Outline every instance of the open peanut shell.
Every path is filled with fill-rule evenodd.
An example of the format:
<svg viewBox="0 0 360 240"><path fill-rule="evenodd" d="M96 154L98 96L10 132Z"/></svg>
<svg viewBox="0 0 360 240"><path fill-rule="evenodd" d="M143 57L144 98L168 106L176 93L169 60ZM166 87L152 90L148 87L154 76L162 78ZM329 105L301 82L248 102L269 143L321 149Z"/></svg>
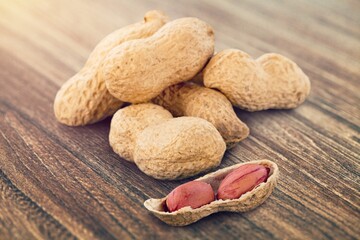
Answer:
<svg viewBox="0 0 360 240"><path fill-rule="evenodd" d="M222 179L229 173L242 165L251 164L260 164L270 169L269 176L266 182L262 183L252 190L242 195L238 199L226 200L216 200L199 208L193 209L190 207L185 207L173 212L167 211L166 202L167 197L160 199L149 199L144 202L144 206L152 213L161 220L169 225L178 226L184 226L195 222L211 214L222 211L239 212L245 212L255 208L263 203L271 194L277 183L279 172L278 166L274 162L267 160L260 160L258 161L254 161L232 165L232 166L224 168L196 179L196 181L202 181L210 184L216 193Z"/></svg>

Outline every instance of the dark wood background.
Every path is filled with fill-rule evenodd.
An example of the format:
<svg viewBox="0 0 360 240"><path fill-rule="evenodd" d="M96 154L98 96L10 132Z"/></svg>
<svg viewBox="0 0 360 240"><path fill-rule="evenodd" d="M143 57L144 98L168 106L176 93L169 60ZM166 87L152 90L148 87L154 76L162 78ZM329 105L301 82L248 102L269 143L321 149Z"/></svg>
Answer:
<svg viewBox="0 0 360 240"><path fill-rule="evenodd" d="M360 4L358 0L236 1L147 1L107 0L103 1L71 0L0 0L0 9L0 239L241 239L360 239L359 185L360 63ZM172 17L196 16L210 23L215 29L217 51L227 48L238 48L256 57L268 52L280 53L296 61L311 79L312 91L307 101L295 110L275 110L252 113L237 110L238 116L249 125L252 135L226 154L220 167L242 162L265 158L275 161L280 167L281 177L278 187L264 204L255 210L243 214L231 213L218 213L187 227L170 227L148 213L143 206L144 200L151 197L162 197L182 182L157 181L145 175L132 164L121 159L112 151L108 143L109 119L90 126L71 128L57 123L53 113L53 99L61 84L81 68L92 49L105 35L122 26L141 20L145 12L151 9L162 9Z"/></svg>

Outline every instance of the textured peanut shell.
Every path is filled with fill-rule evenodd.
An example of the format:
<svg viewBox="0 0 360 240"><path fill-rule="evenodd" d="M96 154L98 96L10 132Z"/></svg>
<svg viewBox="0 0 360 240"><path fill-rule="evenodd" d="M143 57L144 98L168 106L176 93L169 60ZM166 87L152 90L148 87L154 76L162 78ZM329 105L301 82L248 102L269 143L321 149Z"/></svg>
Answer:
<svg viewBox="0 0 360 240"><path fill-rule="evenodd" d="M104 80L98 74L100 65L102 61L111 49L125 42L130 40L148 37L155 33L161 27L165 24L167 17L162 13L158 11L150 11L145 14L144 21L124 27L108 35L98 44L90 55L86 63L82 69L65 83L58 92L55 98L54 105L54 109L55 115L59 122L71 126L76 126L94 123L103 119L112 114L124 104L122 102L111 95L106 88Z"/></svg>
<svg viewBox="0 0 360 240"><path fill-rule="evenodd" d="M279 175L278 167L274 162L267 160L260 160L237 164L208 174L200 178L196 179L196 181L202 181L210 184L214 190L218 189L221 181L225 176L233 170L241 166L241 165L253 163L262 165L268 168L270 168L269 177L266 182L261 184L252 190L244 194L239 199L225 200L216 200L199 208L193 209L190 207L185 207L177 211L169 213L166 209L166 197L159 199L149 199L144 202L144 206L152 213L161 220L170 225L177 226L184 226L195 222L211 214L222 211L237 212L245 212L253 209L262 204L271 194L277 183Z"/></svg>
<svg viewBox="0 0 360 240"><path fill-rule="evenodd" d="M136 140L136 144L134 154L134 160L139 169L148 175L158 179L163 179L172 180L186 178L211 169L219 165L226 149L225 143L220 134L213 125L204 119L193 117L180 117L171 119L157 125L150 126L144 129L138 136Z"/></svg>
<svg viewBox="0 0 360 240"><path fill-rule="evenodd" d="M109 140L110 144L113 149L118 155L126 160L133 162L133 154L135 145L135 141L138 134L148 126L155 125L172 118L171 113L162 107L154 104L148 103L143 104L131 105L121 109L116 112L113 117L111 123L109 136Z"/></svg>
<svg viewBox="0 0 360 240"><path fill-rule="evenodd" d="M204 71L204 84L206 87L218 89L231 101L234 106L250 111L256 111L268 109L289 109L294 108L303 103L310 92L310 83L309 79L299 67L296 63L281 55L273 53L265 54L255 60L246 53L235 49L229 49L220 52L211 59Z"/></svg>
<svg viewBox="0 0 360 240"><path fill-rule="evenodd" d="M249 135L249 128L237 116L230 101L221 93L215 90L199 86L190 82L186 82L171 86L163 91L160 95L156 97L153 101L170 111L175 117L182 116L190 116L202 118L213 124L223 137L228 149Z"/></svg>
<svg viewBox="0 0 360 240"><path fill-rule="evenodd" d="M191 79L191 82L198 84L196 85L204 86L203 77L203 70L205 69L202 70L196 75ZM210 56L212 57L217 54L216 50L213 54L213 56ZM210 57L209 61L212 59ZM205 66L204 69L206 66L205 64Z"/></svg>
<svg viewBox="0 0 360 240"><path fill-rule="evenodd" d="M127 42L113 49L105 59L102 65L101 74L110 93L122 101L136 103L148 101L160 94L163 90L169 86L192 79L204 66L213 53L214 49L214 36L213 29L206 23L196 18L181 18L170 22L163 26L160 30L150 37L145 39L140 39Z"/></svg>

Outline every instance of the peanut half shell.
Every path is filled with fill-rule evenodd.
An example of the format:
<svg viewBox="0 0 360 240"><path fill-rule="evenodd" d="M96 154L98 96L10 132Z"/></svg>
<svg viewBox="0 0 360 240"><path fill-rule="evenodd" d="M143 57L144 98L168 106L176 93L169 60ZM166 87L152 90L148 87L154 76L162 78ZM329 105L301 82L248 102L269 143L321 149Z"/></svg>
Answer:
<svg viewBox="0 0 360 240"><path fill-rule="evenodd" d="M217 190L222 179L233 170L245 164L257 164L262 165L270 169L269 176L266 182L262 183L252 190L244 194L239 199L225 200L216 200L199 208L193 209L190 207L185 207L171 213L166 210L166 197L159 199L149 199L144 202L144 206L157 217L164 222L170 225L177 226L183 226L188 225L214 213L223 211L238 212L245 212L255 208L263 203L271 194L277 183L279 172L278 166L274 162L267 160L260 160L258 161L254 161L232 165L232 166L224 168L196 179L196 181L202 181L210 184L214 190Z"/></svg>

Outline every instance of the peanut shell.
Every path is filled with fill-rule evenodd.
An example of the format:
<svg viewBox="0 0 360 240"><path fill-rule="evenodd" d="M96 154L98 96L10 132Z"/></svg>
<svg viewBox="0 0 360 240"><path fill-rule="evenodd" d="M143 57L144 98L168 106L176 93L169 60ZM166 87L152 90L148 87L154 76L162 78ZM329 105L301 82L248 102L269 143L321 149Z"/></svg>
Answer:
<svg viewBox="0 0 360 240"><path fill-rule="evenodd" d="M253 164L260 164L270 169L269 176L266 182L262 183L252 190L244 194L239 199L225 200L216 200L199 208L193 209L190 207L185 207L171 213L166 210L166 201L167 197L160 199L149 199L144 202L144 206L153 214L158 218L169 225L178 226L184 226L195 222L211 214L222 211L239 212L245 212L255 208L263 203L271 194L277 183L279 175L279 171L278 167L274 162L267 160L260 160L258 161L254 161L233 165L208 174L195 180L196 181L202 181L210 184L214 190L218 189L221 180L229 173L235 169L243 165L252 163Z"/></svg>
<svg viewBox="0 0 360 240"><path fill-rule="evenodd" d="M186 178L217 167L221 162L226 146L220 134L213 125L204 119L193 117L181 117L172 119L159 124L150 126L144 129L138 136L136 140L136 144L134 154L134 161L141 171L148 175L158 179L163 179L172 180Z"/></svg>
<svg viewBox="0 0 360 240"><path fill-rule="evenodd" d="M158 11L150 11L145 14L144 21L124 27L108 35L98 44L90 55L86 63L83 68L66 82L65 82L56 95L54 103L54 110L57 120L62 123L71 126L77 126L89 124L97 122L111 115L124 104L121 101L111 95L108 91L105 85L104 79L98 74L101 63L110 50L123 43L130 40L148 37L155 33L161 27L166 23L167 16Z"/></svg>
<svg viewBox="0 0 360 240"><path fill-rule="evenodd" d="M232 147L238 142L249 136L249 129L246 124L241 121L237 116L230 101L221 93L215 90L199 86L190 82L186 82L171 86L163 91L160 95L156 97L153 101L171 112L175 117L182 116L190 116L202 118L212 123L221 134L228 148Z"/></svg>
<svg viewBox="0 0 360 240"><path fill-rule="evenodd" d="M116 112L113 117L111 123L109 136L109 140L110 144L113 149L118 155L126 160L134 162L133 155L135 144L136 138L139 133L147 127L158 124L168 119L171 119L172 117L171 113L162 107L154 104L148 103L143 104L131 105L121 109Z"/></svg>
<svg viewBox="0 0 360 240"><path fill-rule="evenodd" d="M220 52L213 57L207 65L203 72L204 84L206 87L218 89L231 101L234 106L250 111L256 111L268 109L289 109L294 108L303 103L310 92L310 82L308 78L297 64L282 55L273 53L265 54L255 60L246 53L235 49L228 49Z"/></svg>
<svg viewBox="0 0 360 240"><path fill-rule="evenodd" d="M101 73L102 78L105 79L107 88L111 94L122 101L134 103L147 102L161 93L165 88L178 83L190 80L203 68L208 60L212 56L214 49L214 36L213 29L206 23L196 18L181 18L170 22L163 26L160 30L150 37L145 39L140 39L127 42L113 49L108 55L102 64Z"/></svg>

